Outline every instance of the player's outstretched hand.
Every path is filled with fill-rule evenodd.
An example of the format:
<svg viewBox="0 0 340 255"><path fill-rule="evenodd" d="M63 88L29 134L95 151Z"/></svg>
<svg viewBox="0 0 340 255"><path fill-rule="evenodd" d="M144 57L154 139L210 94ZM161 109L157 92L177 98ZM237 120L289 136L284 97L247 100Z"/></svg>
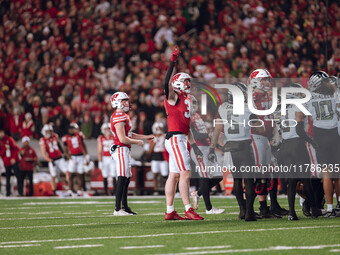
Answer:
<svg viewBox="0 0 340 255"><path fill-rule="evenodd" d="M154 135L147 135L146 138L146 140L153 141L155 137Z"/></svg>
<svg viewBox="0 0 340 255"><path fill-rule="evenodd" d="M172 62L176 62L181 53L181 52L177 46L175 46L174 50L171 55L171 60Z"/></svg>

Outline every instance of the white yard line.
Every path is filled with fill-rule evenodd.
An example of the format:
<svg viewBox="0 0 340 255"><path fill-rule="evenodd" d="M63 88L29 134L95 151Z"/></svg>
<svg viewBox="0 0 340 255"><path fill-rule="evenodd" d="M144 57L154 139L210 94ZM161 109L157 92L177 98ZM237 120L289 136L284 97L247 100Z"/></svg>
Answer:
<svg viewBox="0 0 340 255"><path fill-rule="evenodd" d="M86 216L68 217L57 217L59 216L53 217L42 217L24 218L0 218L0 221L7 221L24 220L40 220L57 219L69 219L86 218L104 218L113 216L113 213L112 215L100 216Z"/></svg>
<svg viewBox="0 0 340 255"><path fill-rule="evenodd" d="M40 244L25 244L23 245L10 245L0 246L0 248L16 248L29 247L33 247L40 246Z"/></svg>
<svg viewBox="0 0 340 255"><path fill-rule="evenodd" d="M190 252L177 253L173 253L155 254L158 255L192 255L209 254L230 253L240 253L238 252L245 253L249 253L266 251L297 250L315 250L333 247L340 247L340 244L336 244L332 245L327 245L307 246L277 246L265 248L247 249L235 249L221 250L217 250L213 251L213 250L198 251Z"/></svg>
<svg viewBox="0 0 340 255"><path fill-rule="evenodd" d="M151 238L163 236L169 236L192 235L201 235L212 234L227 233L250 232L276 231L280 231L281 230L285 231L290 230L315 229L324 228L336 228L340 227L340 225L336 225L332 226L320 226L300 227L282 228L260 229L231 230L212 231L200 232L178 233L163 233L146 235L124 236L115 236L93 237L78 238L60 239L37 240L15 241L1 242L0 245L11 244L34 243L60 242L69 241L80 241L89 240L120 239L143 238ZM186 220L182 222L187 222Z"/></svg>
<svg viewBox="0 0 340 255"><path fill-rule="evenodd" d="M331 249L330 252L340 252L340 249Z"/></svg>
<svg viewBox="0 0 340 255"><path fill-rule="evenodd" d="M229 248L232 246L230 245L224 245L220 246L210 246L198 247L200 246L196 247L186 247L183 249L188 250L196 250L211 249L218 249Z"/></svg>
<svg viewBox="0 0 340 255"><path fill-rule="evenodd" d="M120 249L138 249L153 248L162 248L166 246L162 245L149 245L147 246L130 246L120 247Z"/></svg>
<svg viewBox="0 0 340 255"><path fill-rule="evenodd" d="M38 206L45 205L86 205L93 204L97 205L108 204L112 205L113 203L113 201L107 201L109 202L101 201L65 201L63 202L27 202L22 204L25 205L40 205ZM136 201L129 201L130 204L157 204L162 203L162 201L150 200L142 200L138 201L138 200Z"/></svg>
<svg viewBox="0 0 340 255"><path fill-rule="evenodd" d="M82 248L86 248L97 247L101 247L105 245L101 244L94 244L92 245L83 245L67 246L62 246L54 247L54 249L67 249Z"/></svg>
<svg viewBox="0 0 340 255"><path fill-rule="evenodd" d="M66 212L65 214L65 212L62 214L69 215L74 215L87 214L96 213L94 212Z"/></svg>
<svg viewBox="0 0 340 255"><path fill-rule="evenodd" d="M34 207L15 207L1 208L0 210L33 210L31 209L40 210L50 209L63 208L84 208L84 206L80 205L57 205L59 206L54 206ZM106 207L113 206L113 202L110 204L101 204L93 206L96 208L101 207Z"/></svg>
<svg viewBox="0 0 340 255"><path fill-rule="evenodd" d="M55 211L48 211L46 212L12 212L0 213L0 215L12 215L16 214L31 215L44 215L48 214L59 213Z"/></svg>
<svg viewBox="0 0 340 255"><path fill-rule="evenodd" d="M173 223L177 222L178 224L178 221L167 221L161 220L163 221L155 221L135 222L119 222L99 223L81 223L71 224L51 225L32 226L14 227L0 227L0 230L4 230L21 229L28 229L43 228L47 228L66 227L76 227L81 226L100 225L118 225L137 224L141 224L160 223ZM220 221L218 220L204 220L209 222ZM185 221L181 221L182 223L187 222ZM133 217L135 216L131 216L129 217Z"/></svg>
<svg viewBox="0 0 340 255"><path fill-rule="evenodd" d="M17 214L30 215L36 215L53 214L59 214L57 213L68 215L77 214L75 215L82 214L92 214L90 213L96 214L96 212L103 212L101 211L109 212L113 212L112 208L111 210L96 210L84 212L71 212L59 211L55 211L37 212L12 212L0 213L0 215L13 215Z"/></svg>

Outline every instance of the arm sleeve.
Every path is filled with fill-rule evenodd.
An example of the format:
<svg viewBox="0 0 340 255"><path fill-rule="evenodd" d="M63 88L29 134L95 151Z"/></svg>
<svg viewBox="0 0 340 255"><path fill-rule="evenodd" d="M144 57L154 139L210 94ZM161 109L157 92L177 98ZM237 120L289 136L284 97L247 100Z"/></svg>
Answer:
<svg viewBox="0 0 340 255"><path fill-rule="evenodd" d="M166 74L165 81L165 95L168 100L169 92L169 82L171 77L171 73L172 74L175 63L175 62L170 61L170 64Z"/></svg>
<svg viewBox="0 0 340 255"><path fill-rule="evenodd" d="M299 136L300 138L309 143L313 143L314 142L311 137L309 137L306 133L304 129L304 123L305 122L301 121L299 123L298 121L296 128L296 132Z"/></svg>

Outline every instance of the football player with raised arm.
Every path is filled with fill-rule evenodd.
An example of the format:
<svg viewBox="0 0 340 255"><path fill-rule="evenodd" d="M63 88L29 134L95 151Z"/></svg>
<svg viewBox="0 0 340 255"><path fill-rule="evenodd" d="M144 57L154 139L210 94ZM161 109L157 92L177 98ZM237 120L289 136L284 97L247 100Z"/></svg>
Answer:
<svg viewBox="0 0 340 255"><path fill-rule="evenodd" d="M165 215L165 220L182 220L186 219L191 220L203 220L204 218L197 214L191 206L189 192L189 185L191 173L190 170L190 157L187 145L188 135L190 143L196 154L202 156L202 153L194 141L190 131L190 122L191 114L190 99L191 77L186 73L178 73L174 75L173 74L175 63L180 54L179 50L176 46L171 56L170 66L168 68L165 80L165 107L167 115L167 121L168 131L165 142L165 147L169 154L169 175L165 186L165 190L167 209ZM179 215L174 208L174 201L176 186L179 181L179 189L185 209L185 218Z"/></svg>

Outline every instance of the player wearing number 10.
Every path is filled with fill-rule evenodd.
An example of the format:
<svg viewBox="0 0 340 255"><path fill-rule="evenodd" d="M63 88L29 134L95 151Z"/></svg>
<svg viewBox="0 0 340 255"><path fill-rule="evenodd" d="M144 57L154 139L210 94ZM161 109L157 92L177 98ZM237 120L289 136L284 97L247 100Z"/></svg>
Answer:
<svg viewBox="0 0 340 255"><path fill-rule="evenodd" d="M173 71L175 63L180 54L180 52L176 46L171 56L171 62L165 78L165 107L167 114L167 118L168 132L166 136L165 146L169 154L169 175L165 187L167 210L165 216L165 220L182 220L186 219L195 220L203 220L203 217L199 216L191 207L189 193L190 169L190 158L187 146L187 137L189 134L189 139L192 147L196 154L202 156L202 153L194 142L193 137L190 131L190 119L191 115L190 110L190 99L191 77L185 73L178 73L173 76ZM185 209L185 218L181 217L174 209L174 199L176 188L178 180L179 182L179 189Z"/></svg>
<svg viewBox="0 0 340 255"><path fill-rule="evenodd" d="M340 139L337 128L338 117L336 111L334 94L336 90L336 88L329 77L328 74L322 71L318 71L311 74L309 78L308 85L312 93L312 97L308 104L308 110L312 113L315 139L319 147L317 151L317 159L319 164L330 164L334 165L339 163L340 147ZM334 192L333 180L335 181L335 185L337 185L337 189L340 188L340 179L333 176L329 173L323 173L323 184L327 206L327 210L326 217L335 217L335 212L333 208L333 190Z"/></svg>

